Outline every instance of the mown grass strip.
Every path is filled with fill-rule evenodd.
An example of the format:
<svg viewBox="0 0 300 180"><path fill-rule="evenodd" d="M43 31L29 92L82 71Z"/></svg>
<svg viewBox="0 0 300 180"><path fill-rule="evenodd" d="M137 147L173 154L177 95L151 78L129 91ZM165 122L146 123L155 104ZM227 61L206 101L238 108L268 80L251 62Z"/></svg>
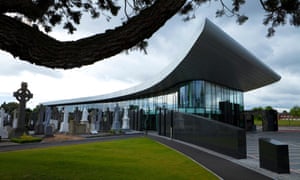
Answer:
<svg viewBox="0 0 300 180"><path fill-rule="evenodd" d="M278 120L278 126L285 126L296 127L300 127L300 121L298 120ZM260 126L262 125L262 121L260 120L255 119L254 122L254 124Z"/></svg>
<svg viewBox="0 0 300 180"><path fill-rule="evenodd" d="M132 139L118 140L103 142L65 146L46 148L8 152L0 153L0 169L1 179L55 179L218 179L215 176L191 160L180 154L148 138L130 138Z"/></svg>

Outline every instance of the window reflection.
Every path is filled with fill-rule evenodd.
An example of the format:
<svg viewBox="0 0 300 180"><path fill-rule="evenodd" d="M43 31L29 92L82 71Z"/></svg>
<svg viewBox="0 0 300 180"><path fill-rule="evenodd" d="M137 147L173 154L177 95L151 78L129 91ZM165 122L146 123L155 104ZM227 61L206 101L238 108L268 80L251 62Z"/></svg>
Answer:
<svg viewBox="0 0 300 180"><path fill-rule="evenodd" d="M113 109L117 102L121 108L128 107L135 107L146 110L152 113L156 113L158 108L166 108L170 110L196 114L210 118L215 119L221 114L222 108L220 104L229 103L233 111L238 106L240 111L243 111L243 92L235 90L209 82L201 80L195 80L182 84L178 87L175 87L166 94L157 96L145 97L138 99L131 99L122 101L114 102L99 103L87 104L83 104L64 106L68 108L74 110L78 107L81 111L83 108L106 109ZM63 107L59 106L57 107L60 109Z"/></svg>

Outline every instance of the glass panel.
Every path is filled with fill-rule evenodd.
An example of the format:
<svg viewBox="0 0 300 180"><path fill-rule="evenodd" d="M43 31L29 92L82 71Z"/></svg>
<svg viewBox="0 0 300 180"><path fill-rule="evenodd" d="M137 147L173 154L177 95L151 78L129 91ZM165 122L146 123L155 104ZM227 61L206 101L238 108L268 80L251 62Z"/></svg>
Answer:
<svg viewBox="0 0 300 180"><path fill-rule="evenodd" d="M208 82L199 80L187 82L177 89L177 91L168 94L146 98L134 99L127 100L118 102L112 102L91 104L80 104L68 106L65 107L73 111L77 107L82 111L85 107L89 108L100 108L104 109L109 108L113 110L116 104L119 103L120 107L128 106L132 105L136 107L137 106L145 110L149 109L154 112L157 107L162 107L164 106L170 110L177 110L181 112L196 113L208 117L217 118L216 114L220 114L220 102L228 101L231 103L240 105L240 110L243 111L244 105L242 92ZM63 107L59 106L57 107L60 109Z"/></svg>
<svg viewBox="0 0 300 180"><path fill-rule="evenodd" d="M212 101L211 100L211 84L207 82L205 82L205 111L209 113L211 112Z"/></svg>

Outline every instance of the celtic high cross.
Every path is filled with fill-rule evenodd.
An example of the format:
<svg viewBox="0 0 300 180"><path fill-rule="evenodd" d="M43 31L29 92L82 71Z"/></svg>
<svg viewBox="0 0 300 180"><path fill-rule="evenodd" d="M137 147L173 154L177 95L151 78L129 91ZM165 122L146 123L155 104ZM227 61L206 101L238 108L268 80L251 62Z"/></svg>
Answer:
<svg viewBox="0 0 300 180"><path fill-rule="evenodd" d="M28 102L33 96L33 95L27 88L27 84L26 82L22 82L21 84L21 88L17 90L17 91L13 93L13 95L19 102L19 116L16 130L15 131L15 135L17 136L22 135L25 131L25 116L26 102Z"/></svg>

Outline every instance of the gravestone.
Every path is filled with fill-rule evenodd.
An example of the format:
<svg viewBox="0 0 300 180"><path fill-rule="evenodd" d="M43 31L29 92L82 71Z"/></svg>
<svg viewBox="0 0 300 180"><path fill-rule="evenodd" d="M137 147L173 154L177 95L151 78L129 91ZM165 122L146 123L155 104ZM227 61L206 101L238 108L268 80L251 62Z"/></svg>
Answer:
<svg viewBox="0 0 300 180"><path fill-rule="evenodd" d="M13 121L12 125L13 129L17 128L18 119L17 115L17 111L16 108L13 112Z"/></svg>
<svg viewBox="0 0 300 180"><path fill-rule="evenodd" d="M43 123L45 114L45 108L44 106L40 106L38 118L37 122L35 126L35 134L43 134L44 132L44 121Z"/></svg>
<svg viewBox="0 0 300 180"><path fill-rule="evenodd" d="M59 127L60 122L59 124L59 122L61 118L61 114L58 109L57 107L52 107L52 117L50 121L51 126L54 128L53 131L54 132L60 130L58 129Z"/></svg>
<svg viewBox="0 0 300 180"><path fill-rule="evenodd" d="M116 131L120 130L120 109L118 104L117 103L114 109L114 115L113 122L111 130L116 130Z"/></svg>
<svg viewBox="0 0 300 180"><path fill-rule="evenodd" d="M3 129L4 125L4 117L6 114L3 108L1 108L0 111L0 129L2 127Z"/></svg>
<svg viewBox="0 0 300 180"><path fill-rule="evenodd" d="M98 132L96 129L96 125L97 113L95 109L93 109L90 114L91 119L90 128L90 133L93 134L97 134Z"/></svg>
<svg viewBox="0 0 300 180"><path fill-rule="evenodd" d="M80 124L85 125L86 128L85 133L89 133L89 127L90 129L89 125L88 116L89 114L87 108L84 108L82 114L81 121L80 119Z"/></svg>
<svg viewBox="0 0 300 180"><path fill-rule="evenodd" d="M47 106L45 109L45 114L44 129L44 133L46 137L52 137L53 135L53 128L50 123L51 117L52 112L51 107Z"/></svg>
<svg viewBox="0 0 300 180"><path fill-rule="evenodd" d="M259 157L260 167L263 168L279 173L290 173L289 156L288 144L269 138L259 138Z"/></svg>
<svg viewBox="0 0 300 180"><path fill-rule="evenodd" d="M59 132L64 133L70 132L69 131L69 125L68 121L69 117L69 112L67 108L65 107L64 106L64 111L63 122L61 123Z"/></svg>
<svg viewBox="0 0 300 180"><path fill-rule="evenodd" d="M11 115L7 113L6 117L4 119L4 126L10 126L11 127L12 126Z"/></svg>
<svg viewBox="0 0 300 180"><path fill-rule="evenodd" d="M28 127L28 133L29 135L33 135L35 132L34 127L35 123L34 125L34 120L31 119L29 122Z"/></svg>
<svg viewBox="0 0 300 180"><path fill-rule="evenodd" d="M84 108L82 113L82 117L80 123L83 124L87 124L88 122L88 112L86 108Z"/></svg>
<svg viewBox="0 0 300 180"><path fill-rule="evenodd" d="M7 115L2 107L0 110L0 137L3 138L8 138L8 133L7 128L4 127L4 122L5 118Z"/></svg>
<svg viewBox="0 0 300 180"><path fill-rule="evenodd" d="M129 124L128 109L127 107L124 107L124 114L122 120L122 129L125 130L129 130L130 129Z"/></svg>
<svg viewBox="0 0 300 180"><path fill-rule="evenodd" d="M266 110L262 112L262 130L265 131L278 131L278 117L277 113L278 114L276 110Z"/></svg>
<svg viewBox="0 0 300 180"><path fill-rule="evenodd" d="M79 123L81 119L82 116L81 111L77 108L79 107L76 107L74 113L74 121L77 123Z"/></svg>
<svg viewBox="0 0 300 180"><path fill-rule="evenodd" d="M52 119L59 121L61 115L57 107L52 107Z"/></svg>
<svg viewBox="0 0 300 180"><path fill-rule="evenodd" d="M27 83L26 82L22 82L21 84L21 88L17 90L17 91L13 93L13 95L19 102L19 116L18 120L17 127L14 131L14 136L20 136L26 131L25 126L25 114L26 104L33 96L33 94L29 91L27 87Z"/></svg>
<svg viewBox="0 0 300 180"><path fill-rule="evenodd" d="M95 127L97 131L100 131L101 129L101 124L103 120L102 115L103 114L102 109L98 109L97 121L96 122L96 127Z"/></svg>

